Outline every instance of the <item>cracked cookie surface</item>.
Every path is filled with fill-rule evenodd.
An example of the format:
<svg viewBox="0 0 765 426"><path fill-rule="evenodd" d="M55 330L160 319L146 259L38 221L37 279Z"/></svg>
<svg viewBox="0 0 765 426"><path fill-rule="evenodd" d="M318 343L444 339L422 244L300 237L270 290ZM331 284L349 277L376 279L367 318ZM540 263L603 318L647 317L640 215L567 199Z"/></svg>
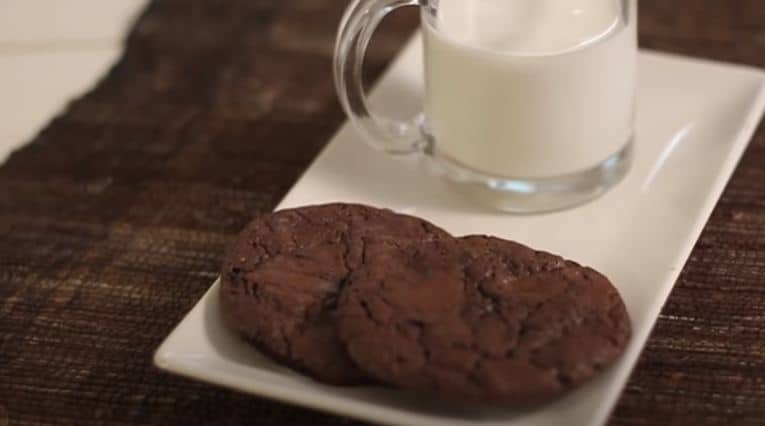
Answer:
<svg viewBox="0 0 765 426"><path fill-rule="evenodd" d="M421 219L371 207L348 204L330 204L285 210L259 217L251 222L232 245L225 260L221 277L221 307L225 323L253 345L276 360L324 382L347 385L366 383L368 379L348 357L335 332L335 311L339 292L345 284L349 274L363 263L365 240L372 237L382 241L405 241L412 238L425 241L439 237L452 238L442 230Z"/></svg>
<svg viewBox="0 0 765 426"><path fill-rule="evenodd" d="M610 364L622 353L631 333L629 318L620 296L607 278L593 270L548 253L536 251L517 243L489 237L471 236L458 239L399 244L388 241L371 242L366 246L367 255L374 260L352 274L349 283L338 304L338 333L352 359L374 379L398 387L435 393L458 399L526 405L544 402L582 383Z"/></svg>

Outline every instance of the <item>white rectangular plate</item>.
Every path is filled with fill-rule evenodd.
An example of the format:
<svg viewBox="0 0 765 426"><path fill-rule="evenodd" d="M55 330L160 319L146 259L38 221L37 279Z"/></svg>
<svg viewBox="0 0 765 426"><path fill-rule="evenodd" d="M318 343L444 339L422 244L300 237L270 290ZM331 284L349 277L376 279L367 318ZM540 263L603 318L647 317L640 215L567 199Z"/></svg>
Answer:
<svg viewBox="0 0 765 426"><path fill-rule="evenodd" d="M441 404L397 391L374 388L338 388L325 386L277 366L240 341L221 326L216 283L160 347L154 360L159 367L179 374L266 397L380 423L415 425L551 425L555 424L598 425L606 421L691 250L754 131L765 107L765 74L755 69L642 51L639 62L640 79L635 164L625 181L600 199L576 209L544 215L514 216L488 211L452 193L444 183L423 174L414 159L392 159L365 147L352 127L345 125L279 206L283 208L334 201L357 202L386 207L424 217L457 235L486 233L512 239L591 265L611 278L624 297L634 325L634 336L622 360L604 374L558 401L534 410L480 409ZM376 107L400 112L415 110L421 101L421 43L415 38L374 91Z"/></svg>

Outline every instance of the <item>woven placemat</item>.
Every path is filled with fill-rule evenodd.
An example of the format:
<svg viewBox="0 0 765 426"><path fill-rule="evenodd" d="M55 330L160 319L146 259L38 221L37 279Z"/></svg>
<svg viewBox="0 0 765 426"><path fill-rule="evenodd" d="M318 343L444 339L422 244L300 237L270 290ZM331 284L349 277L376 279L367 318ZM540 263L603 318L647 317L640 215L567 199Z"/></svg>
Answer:
<svg viewBox="0 0 765 426"><path fill-rule="evenodd" d="M335 0L169 0L152 3L131 32L124 57L92 92L76 101L0 169L0 425L73 424L239 425L348 424L347 420L247 396L165 374L151 366L152 352L216 278L225 245L255 213L271 210L344 120L332 88L331 59L335 29L346 2ZM760 424L765 417L765 134L761 127L693 253L610 422L619 425ZM641 0L641 42L647 47L761 66L765 65L765 3L759 0ZM385 24L368 59L371 77L379 74L417 24L416 13L400 13Z"/></svg>

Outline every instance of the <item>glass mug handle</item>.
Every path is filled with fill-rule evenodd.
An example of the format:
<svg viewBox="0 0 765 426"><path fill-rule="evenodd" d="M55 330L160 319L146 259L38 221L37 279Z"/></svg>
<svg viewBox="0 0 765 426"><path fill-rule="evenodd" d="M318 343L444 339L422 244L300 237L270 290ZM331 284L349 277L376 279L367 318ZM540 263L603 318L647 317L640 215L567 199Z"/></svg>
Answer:
<svg viewBox="0 0 765 426"><path fill-rule="evenodd" d="M424 0L353 0L347 9L342 19L335 47L334 64L334 73L336 89L342 106L353 124L362 134L372 147L390 154L410 154L421 150L423 143L421 128L421 115L404 122L378 116L370 110L363 87L362 76L364 57L373 33L378 25L386 15L396 9L406 6L420 6Z"/></svg>

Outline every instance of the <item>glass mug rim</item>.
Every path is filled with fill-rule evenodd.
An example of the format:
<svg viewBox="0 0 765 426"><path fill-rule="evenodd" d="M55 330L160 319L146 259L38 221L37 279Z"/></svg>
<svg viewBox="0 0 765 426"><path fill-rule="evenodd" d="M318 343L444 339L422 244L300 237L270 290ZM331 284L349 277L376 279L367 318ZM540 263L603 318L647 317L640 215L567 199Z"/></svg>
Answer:
<svg viewBox="0 0 765 426"><path fill-rule="evenodd" d="M631 93L632 112L628 137L624 138L622 148L592 167L542 176L528 177L519 173L488 171L444 150L431 128L430 117L424 111L409 121L399 122L378 116L369 108L361 80L364 54L375 29L384 16L396 9L405 6L417 6L421 8L423 33L431 18L436 20L432 30L441 37L448 36L439 30L436 16L438 2L423 0L354 0L347 9L339 29L334 58L335 83L340 101L352 124L372 147L393 155L418 154L429 172L442 177L460 191L492 207L508 212L529 213L556 210L577 205L598 197L622 180L631 167L633 141L635 92ZM492 55L502 60L533 61L537 60L541 62L582 52L608 42L610 38L628 31L636 18L637 0L614 0L622 9L608 31L590 41L574 48L541 54L519 55L513 52L509 54L449 40L457 46L479 55ZM624 36L633 39L628 56L637 54L636 36L635 32ZM434 90L426 87L426 99ZM439 90L445 90L443 84Z"/></svg>
<svg viewBox="0 0 765 426"><path fill-rule="evenodd" d="M448 38L457 45L477 52L504 57L536 59L542 59L575 53L589 48L595 44L603 42L616 35L622 30L628 27L630 22L629 3L635 0L608 0L618 5L621 13L616 13L614 19L607 28L588 38L573 45L556 50L534 51L513 50L492 48L454 38L450 33L442 28L442 23L436 15L440 2L436 0L421 0L417 2L420 7L421 19L421 26L427 25L437 32ZM530 2L539 0L527 0Z"/></svg>

